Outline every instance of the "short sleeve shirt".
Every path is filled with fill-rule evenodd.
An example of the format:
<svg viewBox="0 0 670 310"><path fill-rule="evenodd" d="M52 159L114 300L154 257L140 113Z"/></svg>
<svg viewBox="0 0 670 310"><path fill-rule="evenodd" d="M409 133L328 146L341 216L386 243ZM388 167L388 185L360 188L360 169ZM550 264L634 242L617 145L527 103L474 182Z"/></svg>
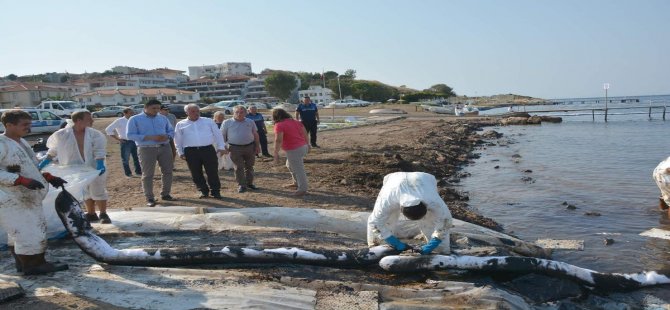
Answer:
<svg viewBox="0 0 670 310"><path fill-rule="evenodd" d="M310 122L312 121L316 121L316 114L318 110L318 109L316 105L317 104L311 103L307 105L300 103L296 109L297 112L299 112L300 118L302 121L306 121Z"/></svg>

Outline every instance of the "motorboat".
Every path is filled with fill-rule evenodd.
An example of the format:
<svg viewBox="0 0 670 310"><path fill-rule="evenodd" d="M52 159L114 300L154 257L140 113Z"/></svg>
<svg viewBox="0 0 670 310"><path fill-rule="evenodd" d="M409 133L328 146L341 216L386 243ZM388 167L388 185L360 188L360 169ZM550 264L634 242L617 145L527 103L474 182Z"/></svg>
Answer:
<svg viewBox="0 0 670 310"><path fill-rule="evenodd" d="M454 114L457 116L472 116L479 115L479 109L475 107L468 104L465 105L461 107L457 105L454 110Z"/></svg>

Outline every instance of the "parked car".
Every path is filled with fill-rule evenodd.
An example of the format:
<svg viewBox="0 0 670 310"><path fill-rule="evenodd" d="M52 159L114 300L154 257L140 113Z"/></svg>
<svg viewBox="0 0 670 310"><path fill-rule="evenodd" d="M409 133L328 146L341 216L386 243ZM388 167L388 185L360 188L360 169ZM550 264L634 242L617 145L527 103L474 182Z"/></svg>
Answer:
<svg viewBox="0 0 670 310"><path fill-rule="evenodd" d="M131 105L130 108L132 108L135 113L136 114L143 113L144 109L144 104L137 104L135 105Z"/></svg>
<svg viewBox="0 0 670 310"><path fill-rule="evenodd" d="M184 107L187 105L185 104L166 104L169 110L169 113L173 114L178 118L186 118L187 115L184 109Z"/></svg>
<svg viewBox="0 0 670 310"><path fill-rule="evenodd" d="M32 120L31 129L31 134L53 133L61 128L61 125L65 123L65 120L53 113L45 109L23 109L31 115ZM0 133L4 133L5 128L0 122ZM4 111L11 110L9 109L0 109L0 118Z"/></svg>
<svg viewBox="0 0 670 310"><path fill-rule="evenodd" d="M233 108L238 105L246 105L245 101L241 100L227 100L211 104L208 106L201 109L201 113L205 112L206 113L212 113L212 114L218 111L224 111L225 114L232 115L233 113Z"/></svg>
<svg viewBox="0 0 670 310"><path fill-rule="evenodd" d="M114 116L119 117L123 116L123 110L127 107L123 106L108 106L110 107L105 107L102 109L98 111L92 113L92 117L94 118L103 117L110 117Z"/></svg>

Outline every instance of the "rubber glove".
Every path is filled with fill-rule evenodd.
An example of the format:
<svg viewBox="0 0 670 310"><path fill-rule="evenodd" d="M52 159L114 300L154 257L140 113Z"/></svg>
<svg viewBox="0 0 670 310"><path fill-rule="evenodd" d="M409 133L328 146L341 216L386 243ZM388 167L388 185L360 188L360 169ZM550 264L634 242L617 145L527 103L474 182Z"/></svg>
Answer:
<svg viewBox="0 0 670 310"><path fill-rule="evenodd" d="M41 170L46 166L52 162L52 158L51 160L49 157L45 157L38 165L38 170Z"/></svg>
<svg viewBox="0 0 670 310"><path fill-rule="evenodd" d="M425 255L429 254L436 248L440 245L442 241L440 239L433 237L427 244L421 247L421 251L419 252L423 255Z"/></svg>
<svg viewBox="0 0 670 310"><path fill-rule="evenodd" d="M30 178L22 177L24 176L20 176L15 180L14 184L15 186L20 185L32 190L43 189L44 185L40 182L36 180Z"/></svg>
<svg viewBox="0 0 670 310"><path fill-rule="evenodd" d="M403 251L409 248L410 247L406 244L402 242L397 238L395 236L391 236L385 239L385 241L395 249L399 251Z"/></svg>
<svg viewBox="0 0 670 310"><path fill-rule="evenodd" d="M56 188L63 187L64 189L64 184L68 182L59 177L54 176L47 172L46 172L42 174L46 181Z"/></svg>
<svg viewBox="0 0 670 310"><path fill-rule="evenodd" d="M106 172L106 168L104 164L104 159L97 159L96 162L96 170L100 170L99 176Z"/></svg>

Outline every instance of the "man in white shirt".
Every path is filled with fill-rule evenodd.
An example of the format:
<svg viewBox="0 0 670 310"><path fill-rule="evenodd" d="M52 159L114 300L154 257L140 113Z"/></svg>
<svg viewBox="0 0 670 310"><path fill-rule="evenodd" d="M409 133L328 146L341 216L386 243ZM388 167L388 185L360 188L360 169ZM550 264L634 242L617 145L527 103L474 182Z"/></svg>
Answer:
<svg viewBox="0 0 670 310"><path fill-rule="evenodd" d="M120 142L120 150L122 163L125 175L128 177L132 176L130 165L130 155L133 158L135 174L140 177L142 173L137 151L137 147L134 141L127 139L127 127L128 119L135 114L133 108L127 108L123 110L123 116L112 122L105 130L106 134L116 140Z"/></svg>
<svg viewBox="0 0 670 310"><path fill-rule="evenodd" d="M189 169L191 173L192 179L200 193L199 198L207 198L211 190L211 197L218 199L222 198L220 192L221 186L218 174L218 159L217 152L224 154L229 153L225 149L225 144L221 133L212 119L201 117L198 105L194 104L188 104L184 108L187 118L178 122L175 127L175 135L174 139L177 153L181 159L186 160ZM203 173L203 167L207 176L206 181Z"/></svg>

